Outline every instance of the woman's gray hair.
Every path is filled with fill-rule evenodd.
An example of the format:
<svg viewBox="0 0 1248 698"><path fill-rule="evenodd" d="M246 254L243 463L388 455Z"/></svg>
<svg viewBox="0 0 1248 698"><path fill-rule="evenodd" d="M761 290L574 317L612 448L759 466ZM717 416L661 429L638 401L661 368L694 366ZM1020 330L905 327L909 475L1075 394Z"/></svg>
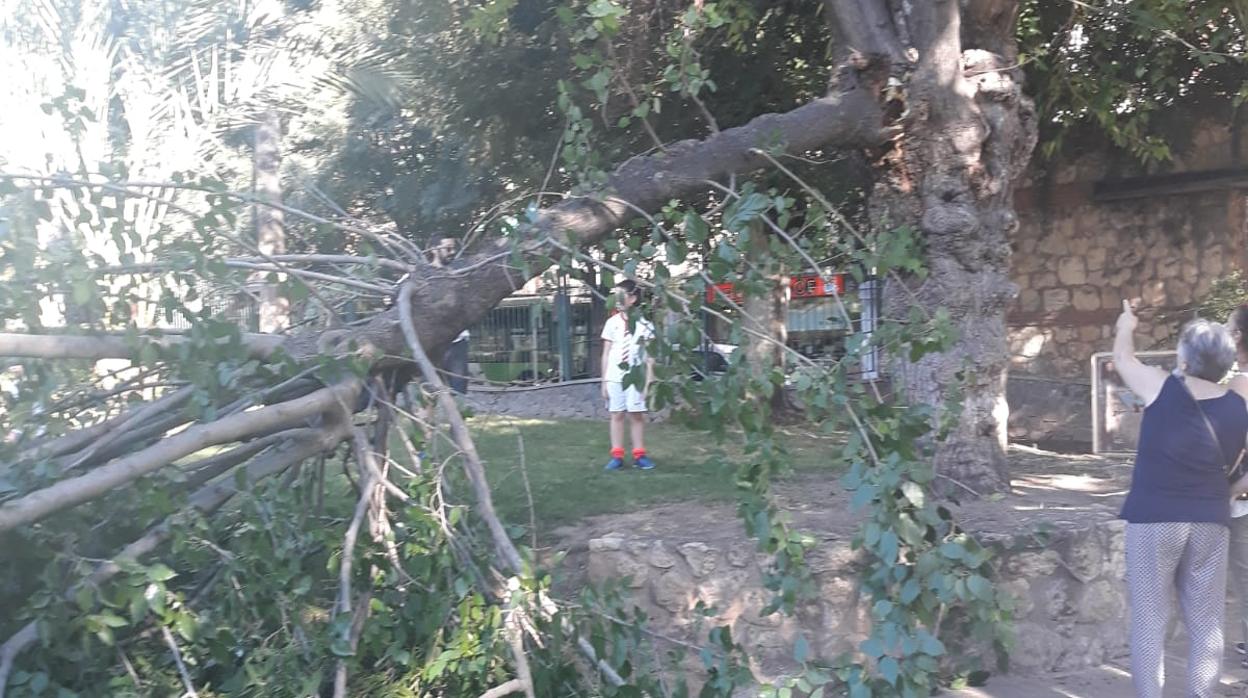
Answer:
<svg viewBox="0 0 1248 698"><path fill-rule="evenodd" d="M1228 373L1237 358L1235 344L1230 332L1224 325L1198 318L1186 324L1181 331L1178 342L1177 352L1180 364L1185 374L1213 382L1218 382Z"/></svg>

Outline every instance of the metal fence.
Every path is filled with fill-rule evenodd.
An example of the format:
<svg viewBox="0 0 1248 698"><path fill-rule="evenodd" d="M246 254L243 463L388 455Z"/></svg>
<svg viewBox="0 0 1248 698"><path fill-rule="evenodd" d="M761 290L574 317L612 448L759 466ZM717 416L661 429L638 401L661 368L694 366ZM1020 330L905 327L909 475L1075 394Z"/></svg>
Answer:
<svg viewBox="0 0 1248 698"><path fill-rule="evenodd" d="M570 380L593 376L592 358L597 340L593 318L593 304L585 297L556 294L550 297L512 297L491 311L469 331L469 363L473 378L494 383L527 383L556 380Z"/></svg>

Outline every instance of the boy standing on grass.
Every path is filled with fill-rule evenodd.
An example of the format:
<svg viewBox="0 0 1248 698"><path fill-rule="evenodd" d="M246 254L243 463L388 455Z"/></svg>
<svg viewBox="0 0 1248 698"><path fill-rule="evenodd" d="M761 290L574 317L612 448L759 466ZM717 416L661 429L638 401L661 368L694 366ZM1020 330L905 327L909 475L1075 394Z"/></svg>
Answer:
<svg viewBox="0 0 1248 698"><path fill-rule="evenodd" d="M601 337L604 341L602 356L602 395L607 402L610 415L611 458L605 466L605 470L617 470L624 466L624 437L625 423L629 423L631 434L633 467L644 470L654 469L655 463L647 456L644 444L644 429L647 416L646 394L653 379L653 359L647 355L644 343L654 337L653 325L641 317L630 323L628 311L640 302L641 290L633 280L623 280L615 288L618 311L605 322ZM625 386L625 378L633 368L645 366L645 381L643 389L633 385Z"/></svg>

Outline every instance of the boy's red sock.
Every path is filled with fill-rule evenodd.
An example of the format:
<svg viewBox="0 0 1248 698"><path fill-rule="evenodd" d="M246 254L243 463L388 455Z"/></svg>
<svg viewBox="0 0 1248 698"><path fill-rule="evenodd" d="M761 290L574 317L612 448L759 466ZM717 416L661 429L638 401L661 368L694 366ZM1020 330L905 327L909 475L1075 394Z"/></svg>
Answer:
<svg viewBox="0 0 1248 698"><path fill-rule="evenodd" d="M646 450L643 448L636 448L632 450L632 457L634 461L638 460L646 455Z"/></svg>
<svg viewBox="0 0 1248 698"><path fill-rule="evenodd" d="M613 458L623 459L625 452L624 448L620 447L613 447L610 451L610 456Z"/></svg>

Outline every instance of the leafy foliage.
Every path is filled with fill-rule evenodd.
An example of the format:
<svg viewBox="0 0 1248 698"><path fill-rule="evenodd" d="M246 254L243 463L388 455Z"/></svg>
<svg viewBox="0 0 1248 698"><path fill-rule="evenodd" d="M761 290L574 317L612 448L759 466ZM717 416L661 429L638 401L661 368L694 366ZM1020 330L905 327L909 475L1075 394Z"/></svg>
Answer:
<svg viewBox="0 0 1248 698"><path fill-rule="evenodd" d="M1243 76L1248 47L1245 24L1248 16L1239 5L1212 0L1158 0L1092 3L1031 1L1024 4L1019 28L1020 60L1025 66L1041 113L1041 153L1049 158L1076 146L1098 133L1109 137L1112 143L1146 164L1170 160L1175 143L1189 138L1192 120L1182 117L1182 111L1200 105L1225 113L1248 97L1248 85Z"/></svg>

